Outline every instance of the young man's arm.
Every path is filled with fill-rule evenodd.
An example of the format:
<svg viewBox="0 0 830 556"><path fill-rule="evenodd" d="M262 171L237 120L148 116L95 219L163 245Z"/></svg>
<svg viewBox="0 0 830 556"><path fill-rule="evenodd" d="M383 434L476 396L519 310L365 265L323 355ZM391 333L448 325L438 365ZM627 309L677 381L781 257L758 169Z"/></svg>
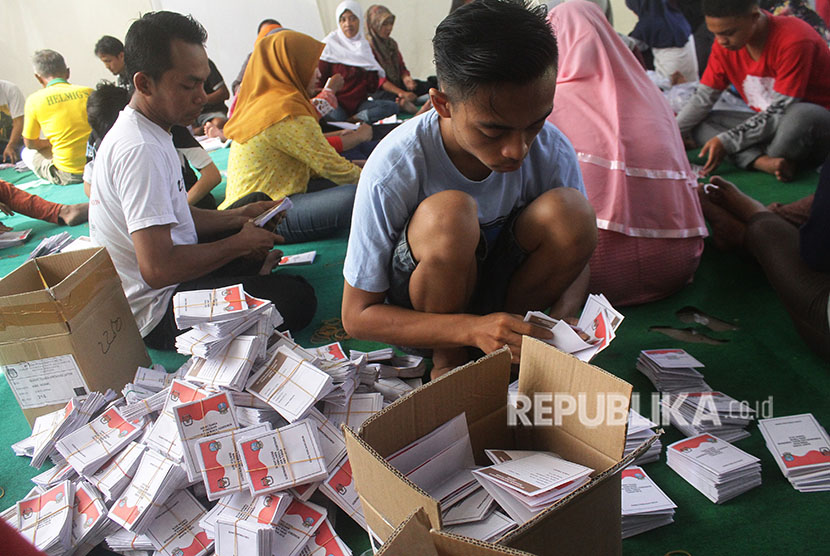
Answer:
<svg viewBox="0 0 830 556"><path fill-rule="evenodd" d="M707 117L715 103L723 92L702 84L698 86L693 95L687 102L677 116L677 123L682 135L687 135L701 122Z"/></svg>
<svg viewBox="0 0 830 556"><path fill-rule="evenodd" d="M212 191L222 180L221 174L215 163L211 163L197 170L200 175L198 180L192 186L187 195L189 204L196 204Z"/></svg>
<svg viewBox="0 0 830 556"><path fill-rule="evenodd" d="M4 162L17 162L19 159L19 153L20 147L23 142L22 140L23 116L20 116L12 120L12 127L7 144L2 156Z"/></svg>
<svg viewBox="0 0 830 556"><path fill-rule="evenodd" d="M201 277L241 256L264 256L280 237L251 223L246 221L239 232L222 240L204 244L182 245L174 245L170 233L170 225L154 226L135 231L131 235L135 248L139 269L144 280L150 287L157 289Z"/></svg>
<svg viewBox="0 0 830 556"><path fill-rule="evenodd" d="M505 313L493 313L488 315L423 313L384 303L386 294L361 290L344 281L344 290L342 308L342 318L344 327L351 336L396 345L430 348L447 348L467 346L474 346L487 353L508 345L516 362L519 358L522 336L529 335L544 339L552 337L549 332L524 321L518 316Z"/></svg>
<svg viewBox="0 0 830 556"><path fill-rule="evenodd" d="M190 206L190 210L197 233L200 237L213 235L242 229L246 222L258 216L276 205L278 201L259 201L239 208L227 210L208 210Z"/></svg>

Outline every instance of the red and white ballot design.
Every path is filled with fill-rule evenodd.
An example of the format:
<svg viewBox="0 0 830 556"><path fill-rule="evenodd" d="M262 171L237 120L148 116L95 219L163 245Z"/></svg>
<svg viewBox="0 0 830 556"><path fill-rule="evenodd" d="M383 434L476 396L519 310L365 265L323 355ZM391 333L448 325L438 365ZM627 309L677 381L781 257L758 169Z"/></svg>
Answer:
<svg viewBox="0 0 830 556"><path fill-rule="evenodd" d="M94 473L115 454L141 434L143 429L143 418L127 422L114 406L89 423L69 434L57 442L56 448L71 466L80 474Z"/></svg>
<svg viewBox="0 0 830 556"><path fill-rule="evenodd" d="M337 535L328 519L325 519L314 536L305 546L300 552L300 556L351 556L352 552L348 547Z"/></svg>
<svg viewBox="0 0 830 556"><path fill-rule="evenodd" d="M271 432L246 436L237 441L248 486L252 494L264 494L320 480L327 476L325 461L316 437L317 431L312 422L304 419Z"/></svg>
<svg viewBox="0 0 830 556"><path fill-rule="evenodd" d="M350 464L348 457L344 457L334 469L327 479L320 485L320 489L345 512L360 525L366 530L367 524L356 488Z"/></svg>
<svg viewBox="0 0 830 556"><path fill-rule="evenodd" d="M74 501L74 489L71 482L65 481L41 494L17 502L17 511L18 517L17 530L30 542L39 549L46 550L59 544L68 549L70 545L71 518Z"/></svg>
<svg viewBox="0 0 830 556"><path fill-rule="evenodd" d="M294 500L288 508L276 528L277 536L274 553L283 556L297 556L322 525L327 517L327 510L313 503Z"/></svg>
<svg viewBox="0 0 830 556"><path fill-rule="evenodd" d="M209 392L182 380L176 379L171 385L167 398L160 414L146 438L144 444L162 454L166 457L177 462L181 461L183 457L183 449L177 428L173 408L179 405L203 399L208 396Z"/></svg>
<svg viewBox="0 0 830 556"><path fill-rule="evenodd" d="M758 424L769 449L775 458L778 465L785 473L797 470L804 471L815 469L820 469L830 466L830 440L826 432L811 413L760 420Z"/></svg>
<svg viewBox="0 0 830 556"><path fill-rule="evenodd" d="M198 466L197 447L198 442L207 437L220 433L225 433L238 429L233 403L228 393L219 393L188 403L179 405L173 408L174 416L179 436L182 442L182 446L185 466L189 481L194 481L201 475Z"/></svg>
<svg viewBox="0 0 830 556"><path fill-rule="evenodd" d="M236 443L238 439L251 434L263 434L271 430L269 423L262 424L217 434L197 441L196 446L196 453L199 469L205 485L208 499L213 500L247 489L247 483L238 449Z"/></svg>
<svg viewBox="0 0 830 556"><path fill-rule="evenodd" d="M213 543L202 528L198 524L199 520L205 515L205 510L197 500L186 490L179 490L162 504L163 508L147 529L146 534L156 550L157 556L206 556L212 553Z"/></svg>
<svg viewBox="0 0 830 556"><path fill-rule="evenodd" d="M82 481L78 485L75 491L75 497L73 511L73 524L71 538L73 547L76 547L87 539L94 528L100 524L102 520L107 520L107 509L100 497L93 487L87 483Z"/></svg>

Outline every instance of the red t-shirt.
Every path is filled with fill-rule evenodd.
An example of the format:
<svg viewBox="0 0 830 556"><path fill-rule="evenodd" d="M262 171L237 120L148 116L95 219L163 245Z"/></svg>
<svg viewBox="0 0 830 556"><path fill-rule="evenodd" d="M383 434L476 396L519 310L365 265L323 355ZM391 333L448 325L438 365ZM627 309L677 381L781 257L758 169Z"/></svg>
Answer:
<svg viewBox="0 0 830 556"><path fill-rule="evenodd" d="M736 52L728 50L714 43L701 83L717 90L725 90L730 83L734 85L745 102L756 111L762 111L771 104L773 91L830 109L830 50L817 32L807 23L793 16L774 16L765 11L769 21L769 33L762 53L757 61L752 59L745 47Z"/></svg>

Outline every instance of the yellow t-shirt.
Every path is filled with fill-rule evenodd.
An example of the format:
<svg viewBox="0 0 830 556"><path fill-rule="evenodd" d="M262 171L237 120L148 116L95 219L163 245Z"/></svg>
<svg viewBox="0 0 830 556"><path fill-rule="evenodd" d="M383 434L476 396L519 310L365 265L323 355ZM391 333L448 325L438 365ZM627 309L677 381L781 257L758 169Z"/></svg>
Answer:
<svg viewBox="0 0 830 556"><path fill-rule="evenodd" d="M232 142L230 150L227 173L228 177L225 201L218 207L223 210L249 193L262 192L277 200L293 194L305 192L310 177L322 177L339 184L357 183L361 169L337 153L323 135L316 119L309 116L299 116L286 119L267 128L244 143Z"/></svg>
<svg viewBox="0 0 830 556"><path fill-rule="evenodd" d="M86 109L87 99L92 89L84 86L72 85L64 81L58 81L30 95L26 100L22 136L27 139L34 140L40 137L41 132L51 142L53 164L60 170L75 174L83 173L86 157L86 145L90 131Z"/></svg>

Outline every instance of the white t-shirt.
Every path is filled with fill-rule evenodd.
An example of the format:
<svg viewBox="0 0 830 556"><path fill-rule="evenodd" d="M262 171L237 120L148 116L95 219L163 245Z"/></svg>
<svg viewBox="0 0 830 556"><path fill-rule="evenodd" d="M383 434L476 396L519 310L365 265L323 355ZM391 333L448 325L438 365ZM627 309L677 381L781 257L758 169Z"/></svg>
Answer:
<svg viewBox="0 0 830 556"><path fill-rule="evenodd" d="M173 245L197 244L198 239L187 198L178 156L169 133L130 107L126 107L102 142L95 159L91 185L89 213L90 235L97 244L107 248L121 279L125 293L142 336L146 336L162 319L177 285L171 285L159 290L151 288L143 279L140 272L131 233L149 227L169 224Z"/></svg>
<svg viewBox="0 0 830 556"><path fill-rule="evenodd" d="M440 131L437 112L432 110L402 124L381 141L371 154L361 174L354 204L350 235L344 267L344 278L352 287L371 292L386 292L390 285L389 272L393 249L404 227L420 202L430 195L449 189L462 191L473 197L478 205L479 224L488 240L492 240L513 210L527 206L544 192L557 187L571 187L585 193L578 161L571 143L554 125L546 122L532 144L527 156L518 170L507 173L493 172L482 181L469 180L459 172L446 153Z"/></svg>
<svg viewBox="0 0 830 556"><path fill-rule="evenodd" d="M0 79L0 111L6 113L13 119L24 115L25 98L21 91L14 83Z"/></svg>

